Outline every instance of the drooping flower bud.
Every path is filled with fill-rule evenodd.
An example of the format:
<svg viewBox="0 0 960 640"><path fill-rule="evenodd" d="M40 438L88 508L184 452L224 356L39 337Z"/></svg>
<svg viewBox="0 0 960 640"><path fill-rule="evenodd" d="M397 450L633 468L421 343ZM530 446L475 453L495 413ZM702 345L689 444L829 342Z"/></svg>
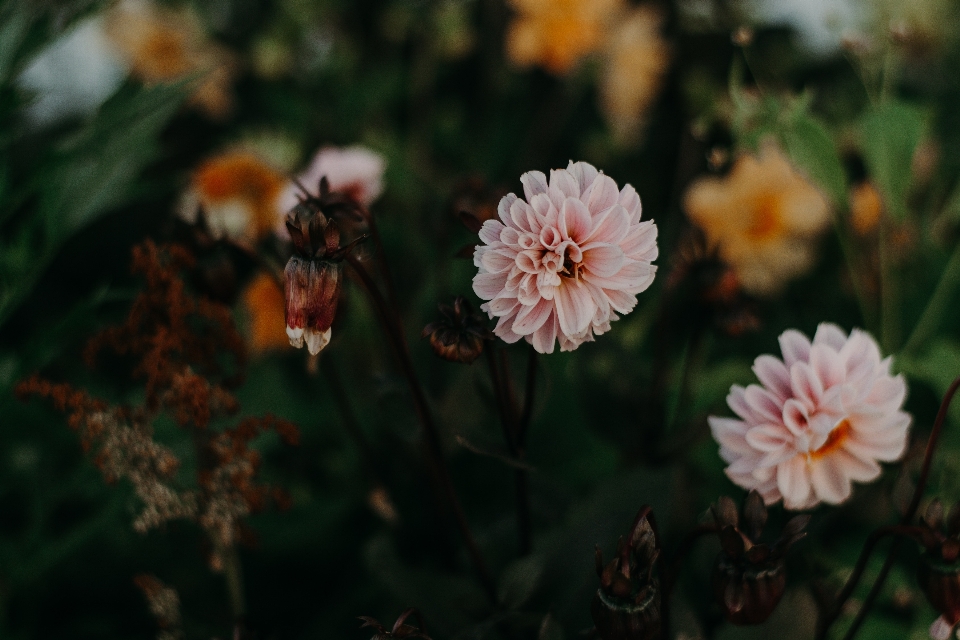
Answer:
<svg viewBox="0 0 960 640"><path fill-rule="evenodd" d="M605 565L599 546L596 551L596 567L601 583L592 603L591 612L596 629L601 640L657 640L661 634L660 602L661 598L659 581L654 575L654 566L659 553L658 540L644 509L638 515L628 540L620 538L616 557Z"/></svg>
<svg viewBox="0 0 960 640"><path fill-rule="evenodd" d="M332 324L335 317L342 283L342 261L363 236L344 246L340 247L340 234L337 222L323 213L329 203L331 212L338 212L350 205L329 192L325 181L321 181L320 195L307 197L288 214L286 226L296 253L289 260L285 270L286 330L291 345L298 348L305 344L312 355L319 353L330 341Z"/></svg>
<svg viewBox="0 0 960 640"><path fill-rule="evenodd" d="M947 634L960 622L960 543L960 503L953 506L945 520L943 506L939 500L934 500L929 506L921 520L919 540L925 549L918 568L918 580L921 588L932 606L941 616L933 625L941 629L940 635Z"/></svg>
<svg viewBox="0 0 960 640"><path fill-rule="evenodd" d="M749 625L763 623L776 607L783 595L786 584L785 554L792 545L806 535L803 531L809 520L809 515L796 516L788 521L779 539L771 545L759 541L767 520L767 511L762 498L757 491L751 491L744 504L741 518L733 501L727 497L721 497L712 509L722 549L716 560L713 573L713 586L714 596L727 620L735 625Z"/></svg>
<svg viewBox="0 0 960 640"><path fill-rule="evenodd" d="M439 308L442 318L438 321L428 324L422 332L422 337L429 338L430 344L436 355L448 361L469 364L483 353L484 341L492 340L494 336L483 316L473 310L468 301L461 296L457 296L452 305L440 304Z"/></svg>

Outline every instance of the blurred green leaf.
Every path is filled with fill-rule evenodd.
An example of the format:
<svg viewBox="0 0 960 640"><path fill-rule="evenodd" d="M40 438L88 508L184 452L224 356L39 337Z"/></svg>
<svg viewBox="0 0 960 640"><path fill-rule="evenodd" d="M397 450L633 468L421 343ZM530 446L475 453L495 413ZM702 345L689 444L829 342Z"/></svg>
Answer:
<svg viewBox="0 0 960 640"><path fill-rule="evenodd" d="M551 614L547 614L544 618L539 630L538 636L538 640L565 640L565 635L562 627Z"/></svg>
<svg viewBox="0 0 960 640"><path fill-rule="evenodd" d="M796 115L789 124L778 131L778 137L786 152L794 162L840 206L844 206L846 202L846 179L838 150L830 133L820 121L808 113L802 112Z"/></svg>
<svg viewBox="0 0 960 640"><path fill-rule="evenodd" d="M543 570L544 559L537 555L532 555L513 562L503 572L498 589L498 599L507 609L518 609L529 600L538 587Z"/></svg>
<svg viewBox="0 0 960 640"><path fill-rule="evenodd" d="M35 193L39 201L14 236L0 245L0 326L4 323L19 303L25 297L64 241L82 227L128 200L143 169L160 155L159 134L187 96L190 81L147 87L127 87L111 98L88 124L62 141L54 150L47 166L34 171L35 182L25 187L27 193Z"/></svg>
<svg viewBox="0 0 960 640"><path fill-rule="evenodd" d="M869 109L860 121L861 146L868 169L881 192L890 213L898 220L904 220L907 215L907 202L911 181L913 156L925 130L925 113L921 108L896 100L891 100L879 104Z"/></svg>

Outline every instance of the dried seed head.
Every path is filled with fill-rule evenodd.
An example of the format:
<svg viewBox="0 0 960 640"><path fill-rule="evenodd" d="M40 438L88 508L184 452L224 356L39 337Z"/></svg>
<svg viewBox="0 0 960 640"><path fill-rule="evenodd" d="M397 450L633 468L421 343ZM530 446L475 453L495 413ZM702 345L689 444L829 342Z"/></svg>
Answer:
<svg viewBox="0 0 960 640"><path fill-rule="evenodd" d="M426 326L422 333L422 337L429 338L430 344L436 355L448 361L469 364L482 354L485 341L491 340L495 337L488 327L485 319L481 314L474 312L468 301L459 295L451 305L439 304L441 319Z"/></svg>

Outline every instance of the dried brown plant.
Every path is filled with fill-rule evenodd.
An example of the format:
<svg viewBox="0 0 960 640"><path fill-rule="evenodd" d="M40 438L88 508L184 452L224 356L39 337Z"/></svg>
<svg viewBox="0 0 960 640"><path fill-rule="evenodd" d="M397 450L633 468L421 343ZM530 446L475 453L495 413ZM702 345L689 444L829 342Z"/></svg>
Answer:
<svg viewBox="0 0 960 640"><path fill-rule="evenodd" d="M181 640L184 636L182 625L179 596L177 591L152 575L146 574L140 574L134 578L134 583L143 593L151 613L156 621L159 628L156 640Z"/></svg>
<svg viewBox="0 0 960 640"><path fill-rule="evenodd" d="M93 460L110 484L122 480L129 482L144 506L132 524L141 533L175 519L195 520L208 534L214 550L209 561L214 568L222 567L222 551L233 547L244 532L243 518L274 504L284 509L290 502L282 490L259 482L256 477L261 455L249 446L258 435L274 430L286 444L296 445L299 435L295 425L273 416L243 418L235 428L212 429L213 421L236 414L240 406L230 390L241 382L245 361L244 344L226 306L192 294L184 283L183 272L193 267L195 261L187 250L177 245L158 246L149 240L133 249L132 272L145 278L145 287L133 301L128 315L120 325L106 329L89 342L84 355L92 367L103 350L132 359L131 378L144 382L145 394L142 406L113 406L65 383L53 383L35 375L17 385L20 397L37 396L49 399L56 409L66 413L69 426L78 432L83 450L93 454ZM190 432L197 458L197 482L188 484L176 476L181 463L170 448L153 440L152 423L163 413L173 418L179 427Z"/></svg>

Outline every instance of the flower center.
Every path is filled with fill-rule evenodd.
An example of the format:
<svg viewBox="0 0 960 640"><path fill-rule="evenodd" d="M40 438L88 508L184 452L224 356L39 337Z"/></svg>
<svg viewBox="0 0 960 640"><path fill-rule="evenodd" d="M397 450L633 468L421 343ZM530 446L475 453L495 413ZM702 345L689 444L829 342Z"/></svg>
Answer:
<svg viewBox="0 0 960 640"><path fill-rule="evenodd" d="M837 450L843 443L848 436L852 428L848 419L844 419L829 433L824 443L817 449L809 454L811 458L819 458L829 454Z"/></svg>
<svg viewBox="0 0 960 640"><path fill-rule="evenodd" d="M778 235L782 226L778 199L773 195L764 195L757 200L750 226L747 230L747 234L753 241L761 241L770 239Z"/></svg>

